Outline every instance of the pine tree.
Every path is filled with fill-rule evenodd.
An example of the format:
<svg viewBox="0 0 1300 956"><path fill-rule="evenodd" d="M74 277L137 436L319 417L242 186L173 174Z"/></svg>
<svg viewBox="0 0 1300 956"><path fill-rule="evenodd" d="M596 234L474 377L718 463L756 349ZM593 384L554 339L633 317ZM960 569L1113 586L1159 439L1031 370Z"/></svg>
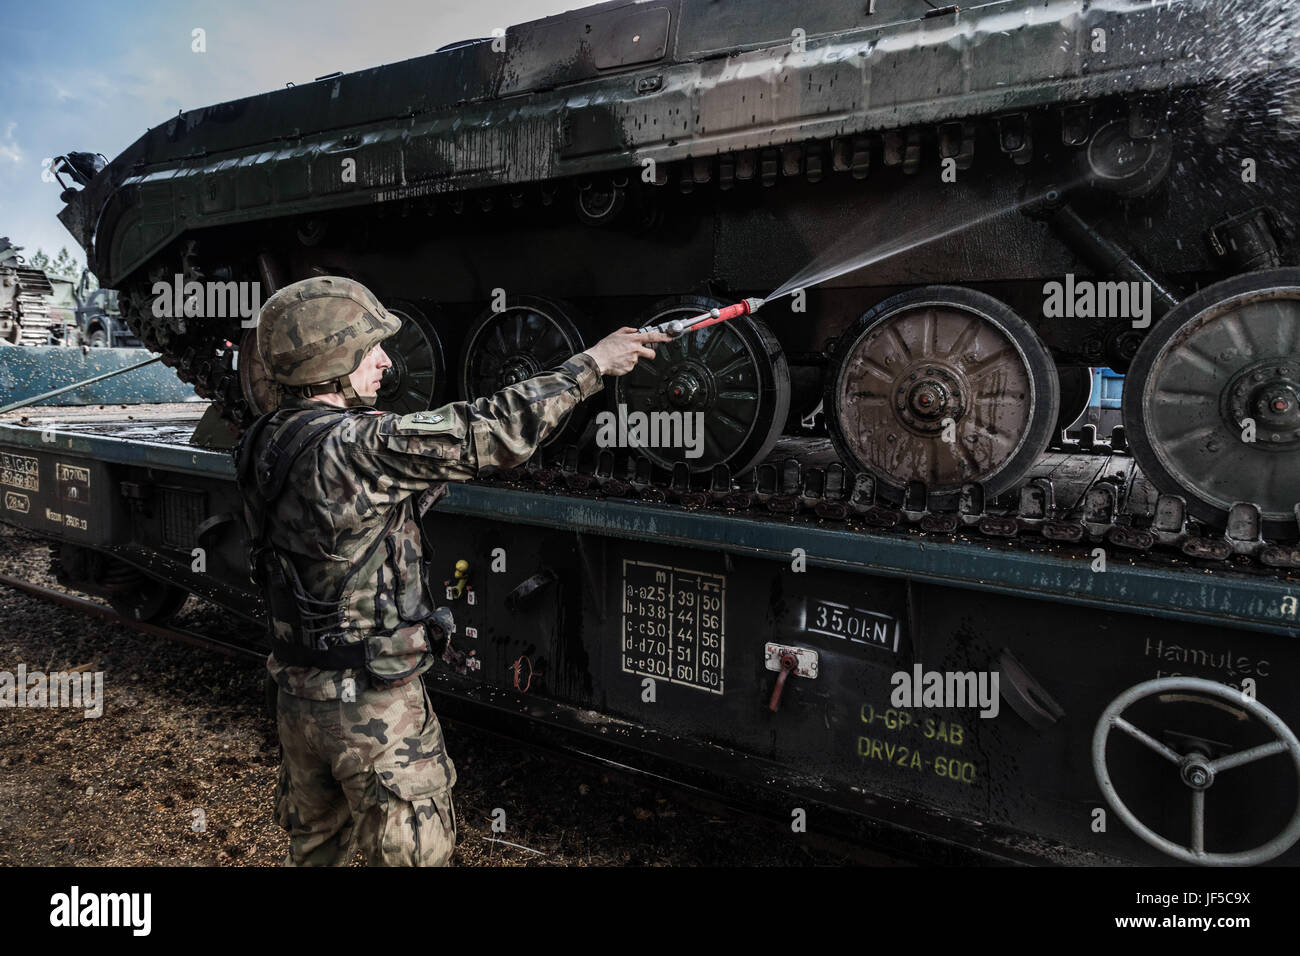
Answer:
<svg viewBox="0 0 1300 956"><path fill-rule="evenodd" d="M76 259L71 255L66 247L62 247L48 271L52 274L75 281L79 278L81 270L80 265Z"/></svg>

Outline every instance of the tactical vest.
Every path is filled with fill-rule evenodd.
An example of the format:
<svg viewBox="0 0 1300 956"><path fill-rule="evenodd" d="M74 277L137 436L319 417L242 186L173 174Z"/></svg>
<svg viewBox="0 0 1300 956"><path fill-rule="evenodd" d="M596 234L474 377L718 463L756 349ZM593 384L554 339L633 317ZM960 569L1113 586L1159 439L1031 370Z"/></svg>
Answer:
<svg viewBox="0 0 1300 956"><path fill-rule="evenodd" d="M293 557L273 545L268 521L283 493L294 462L319 445L342 420L364 410L311 408L293 412L273 427L274 413L259 418L244 435L236 449L237 477L249 518L249 566L266 599L272 648L275 658L283 664L332 670L364 668L381 681L400 680L425 668L430 651L452 627L437 616L420 565L423 550L421 534L410 497L392 510L383 528L332 587L333 593L313 594L305 587Z"/></svg>

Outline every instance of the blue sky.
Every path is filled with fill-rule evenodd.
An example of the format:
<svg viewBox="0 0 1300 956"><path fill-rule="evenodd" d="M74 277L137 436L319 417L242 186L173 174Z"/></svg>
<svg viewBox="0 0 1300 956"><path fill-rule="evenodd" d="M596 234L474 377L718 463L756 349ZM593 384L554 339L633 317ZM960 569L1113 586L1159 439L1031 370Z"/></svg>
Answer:
<svg viewBox="0 0 1300 956"><path fill-rule="evenodd" d="M194 2L64 0L60 3L0 0L0 33L5 41L0 63L0 229L30 255L40 246L52 256L63 245L83 264L86 256L55 216L61 208L58 185L41 180L41 160L72 150L103 152L110 160L148 129L182 111L274 89L336 71L350 71L422 55L450 42L490 35L493 29L584 6L583 0L317 0L229 0ZM206 31L206 53L191 50L194 28Z"/></svg>

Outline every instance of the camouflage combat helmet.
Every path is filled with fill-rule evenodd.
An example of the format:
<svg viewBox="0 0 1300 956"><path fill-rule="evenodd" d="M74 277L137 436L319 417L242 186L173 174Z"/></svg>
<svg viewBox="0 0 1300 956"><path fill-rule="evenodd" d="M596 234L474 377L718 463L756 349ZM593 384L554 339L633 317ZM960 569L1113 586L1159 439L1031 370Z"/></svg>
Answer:
<svg viewBox="0 0 1300 956"><path fill-rule="evenodd" d="M375 345L400 330L400 321L389 313L368 289L352 279L321 275L292 283L268 298L258 315L257 347L268 374L284 389L307 397L340 391L349 405L362 404L348 378Z"/></svg>

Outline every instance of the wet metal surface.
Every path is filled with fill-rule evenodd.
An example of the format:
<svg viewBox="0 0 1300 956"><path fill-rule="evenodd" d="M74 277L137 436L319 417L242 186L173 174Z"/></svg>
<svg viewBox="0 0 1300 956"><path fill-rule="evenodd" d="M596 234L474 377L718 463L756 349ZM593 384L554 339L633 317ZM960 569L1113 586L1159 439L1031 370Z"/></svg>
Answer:
<svg viewBox="0 0 1300 956"><path fill-rule="evenodd" d="M668 0L649 10L614 3L509 28L503 55L484 40L399 63L182 113L152 130L121 154L61 216L89 251L89 228L103 209L91 264L106 282L117 282L186 229L345 206L625 168L650 157L663 164L694 156L924 124L1109 95L1117 90L1163 90L1240 67L1229 43L1210 43L1235 27L1219 22L1216 4L1183 3L1171 10L1142 0L1008 2L927 20L920 4L881 4L878 13L864 16L862 4L820 3L793 16L781 6L743 13L699 0ZM637 51L592 42L591 34L638 37ZM1116 37L1107 53L1093 53L1090 38L1098 28ZM344 179L337 155L356 159L354 179ZM790 24L798 22L807 48L792 49ZM266 147L292 128L292 141ZM231 161L234 149L248 154L243 162Z"/></svg>
<svg viewBox="0 0 1300 956"><path fill-rule="evenodd" d="M70 347L0 347L0 404L8 404L148 360L150 353L140 349L86 349ZM159 362L57 396L49 401L53 405L137 404L144 402L175 402L198 401L191 387L181 382L173 370Z"/></svg>

